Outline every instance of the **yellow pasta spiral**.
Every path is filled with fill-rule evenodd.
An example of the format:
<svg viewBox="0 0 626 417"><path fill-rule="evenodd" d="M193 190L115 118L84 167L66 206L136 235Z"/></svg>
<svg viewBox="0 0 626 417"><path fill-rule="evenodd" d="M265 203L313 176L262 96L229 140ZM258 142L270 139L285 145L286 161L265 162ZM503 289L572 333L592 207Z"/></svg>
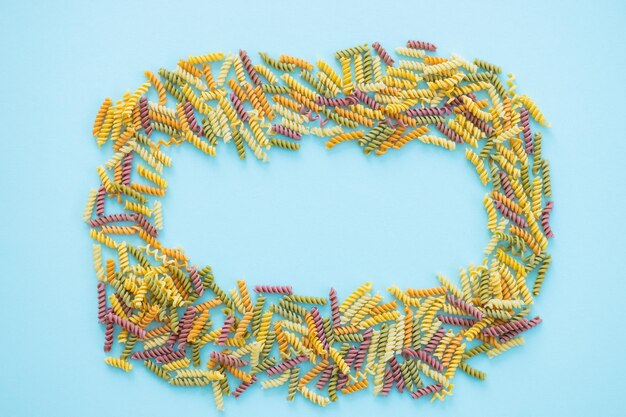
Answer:
<svg viewBox="0 0 626 417"><path fill-rule="evenodd" d="M300 58L295 57L288 55L281 54L279 57L280 62L282 62L288 64L292 64L304 69L308 71L312 71L314 66L310 63Z"/></svg>
<svg viewBox="0 0 626 417"><path fill-rule="evenodd" d="M202 151L207 154L211 156L216 156L215 148L200 140L194 133L187 129L184 134L185 139Z"/></svg>
<svg viewBox="0 0 626 417"><path fill-rule="evenodd" d="M367 127L374 127L374 120L368 118L356 112L340 107L335 107L335 112L341 116L354 121Z"/></svg>
<svg viewBox="0 0 626 417"><path fill-rule="evenodd" d="M466 158L476 166L476 170L479 175L481 181L485 186L490 180L489 175L485 167L483 160L478 157L470 148L467 148L465 154Z"/></svg>
<svg viewBox="0 0 626 417"><path fill-rule="evenodd" d="M351 94L354 88L352 81L352 75L350 65L350 57L341 57L340 60L343 75L342 79L342 83L341 83L344 94L348 95Z"/></svg>
<svg viewBox="0 0 626 417"><path fill-rule="evenodd" d="M314 392L305 386L303 385L298 387L298 389L302 394L305 398L316 404L320 406L326 406L330 403L330 399Z"/></svg>
<svg viewBox="0 0 626 417"><path fill-rule="evenodd" d="M187 61L191 64L195 64L208 63L223 60L226 55L222 52L215 52L201 55L189 56Z"/></svg>
<svg viewBox="0 0 626 417"><path fill-rule="evenodd" d="M338 144L343 142L362 138L364 135L364 130L356 130L358 131L347 132L336 136L330 139L326 144L326 149L330 149Z"/></svg>
<svg viewBox="0 0 626 417"><path fill-rule="evenodd" d="M537 106L529 97L525 95L517 96L517 100L526 106L531 116L540 124L544 126L550 126L542 112L541 112Z"/></svg>
<svg viewBox="0 0 626 417"><path fill-rule="evenodd" d="M350 394L356 392L365 388L368 387L369 383L368 379L363 379L351 385L347 385L341 390L343 394Z"/></svg>
<svg viewBox="0 0 626 417"><path fill-rule="evenodd" d="M418 137L418 140L426 144L430 144L438 146L444 148L448 150L454 150L456 146L455 142L444 138L439 136L429 135L425 135Z"/></svg>
<svg viewBox="0 0 626 417"><path fill-rule="evenodd" d="M117 358L112 357L108 357L103 361L109 365L123 370L127 372L131 371L132 369L132 364L128 361Z"/></svg>

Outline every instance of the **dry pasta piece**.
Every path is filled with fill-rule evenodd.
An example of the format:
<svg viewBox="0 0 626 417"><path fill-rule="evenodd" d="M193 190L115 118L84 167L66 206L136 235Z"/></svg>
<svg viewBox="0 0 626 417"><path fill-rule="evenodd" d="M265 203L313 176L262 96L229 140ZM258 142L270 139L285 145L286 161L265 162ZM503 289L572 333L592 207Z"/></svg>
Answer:
<svg viewBox="0 0 626 417"><path fill-rule="evenodd" d="M126 372L130 372L132 369L132 364L125 360L124 360L117 358L111 357L107 357L104 362L113 367L115 367L123 370Z"/></svg>
<svg viewBox="0 0 626 417"><path fill-rule="evenodd" d="M292 64L296 66L300 67L308 71L312 71L314 67L312 66L314 65L300 58L295 57L281 54L279 58L280 62L288 64Z"/></svg>

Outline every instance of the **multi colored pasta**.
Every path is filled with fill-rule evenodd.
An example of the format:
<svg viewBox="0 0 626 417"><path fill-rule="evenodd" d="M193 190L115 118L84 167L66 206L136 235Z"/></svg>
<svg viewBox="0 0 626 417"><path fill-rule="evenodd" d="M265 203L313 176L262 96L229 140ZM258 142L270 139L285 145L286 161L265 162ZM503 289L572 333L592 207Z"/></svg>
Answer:
<svg viewBox="0 0 626 417"><path fill-rule="evenodd" d="M540 317L529 318L534 298L541 292L552 258L546 249L554 233L549 220L554 207L548 161L542 157L541 132L533 132L534 124L548 125L544 115L527 95L517 93L512 75L507 78L507 89L499 78L500 67L479 59L470 62L456 55L448 58L434 56L435 44L411 40L395 51L404 58L396 62L380 43L358 45L337 51L338 67L318 59L316 67L304 58L260 53L262 63L255 64L246 51L227 55L221 52L190 56L174 70L145 71L148 81L119 100L105 99L97 112L92 132L98 146L113 145L113 156L96 171L101 184L90 191L83 214L93 241L93 263L97 279L97 319L105 328L104 352L112 352L117 339L121 353L105 358L107 365L129 372L137 359L150 371L173 386L210 387L218 410L222 410L228 397L241 398L252 385L284 390L289 401L297 395L324 407L344 396L370 389L376 395L386 396L394 388L414 399L428 396L442 400L453 393L452 380L459 370L482 381L487 376L468 362L481 353L491 358L524 343L524 333L540 324ZM481 263L459 269L459 283L438 274L439 285L425 289L390 287L387 301L368 281L341 299L332 287L327 295L300 295L295 287L284 282L249 285L242 279L229 291L218 284L210 266L199 267L181 249L167 247L158 238L164 226L162 199L167 193L166 168L173 164L165 149L188 142L211 158L227 146L234 146L242 160L250 155L267 162L272 147L296 152L309 135L326 138L326 147L359 146L365 154L380 156L413 143L453 151L460 146L488 190L482 201L487 214L487 229L491 236Z"/></svg>

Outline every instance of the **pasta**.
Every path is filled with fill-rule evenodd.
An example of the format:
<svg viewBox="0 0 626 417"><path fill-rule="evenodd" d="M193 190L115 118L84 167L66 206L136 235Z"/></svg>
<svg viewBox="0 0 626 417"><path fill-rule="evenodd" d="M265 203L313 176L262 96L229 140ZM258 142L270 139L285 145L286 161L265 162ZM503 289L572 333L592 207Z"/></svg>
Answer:
<svg viewBox="0 0 626 417"><path fill-rule="evenodd" d="M175 71L144 72L148 81L116 102L107 97L98 109L92 131L99 147L111 142L114 154L96 171L101 184L90 191L82 214L93 240L93 265L97 279L97 319L104 327L105 364L131 372L131 361L138 360L151 372L174 386L211 386L217 409L224 409L226 397L239 398L251 385L285 389L289 401L297 395L325 407L340 397L368 389L386 397L394 388L416 399L427 396L442 400L453 393L452 380L459 370L481 380L487 376L470 365L470 358L484 354L491 358L524 343L525 333L542 322L540 317L527 318L544 282L553 257L546 251L553 233L549 219L553 206L549 163L542 155L542 132L533 132L534 124L549 125L533 100L516 91L515 76L509 75L506 88L500 78L501 68L482 60L468 61L455 55L449 58L434 56L435 44L412 40L395 52L405 58L397 63L378 42L342 49L335 54L339 67L318 59L316 66L297 56L259 54L264 63L255 64L245 50L228 56L220 51L181 59ZM329 150L340 144L362 148L364 153L380 156L408 146L433 146L452 151L461 146L484 186L491 186L483 200L490 236L482 263L459 269L459 283L438 274L439 286L421 289L389 287L390 300L375 292L369 281L342 297L332 288L327 296L296 294L291 284L271 282L251 287L242 279L231 290L220 286L210 266L197 267L181 248L167 247L159 238L164 226L162 199L169 187L163 171L173 163L166 149L186 141L211 158L223 148L233 145L242 160L249 153L266 162L273 147L297 151L308 135L323 137ZM151 87L157 92L157 103L147 98Z"/></svg>

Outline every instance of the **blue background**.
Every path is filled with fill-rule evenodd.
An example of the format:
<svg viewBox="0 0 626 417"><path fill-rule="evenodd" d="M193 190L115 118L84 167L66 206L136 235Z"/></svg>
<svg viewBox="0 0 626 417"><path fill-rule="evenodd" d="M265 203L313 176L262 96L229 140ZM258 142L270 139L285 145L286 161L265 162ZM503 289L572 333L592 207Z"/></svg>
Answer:
<svg viewBox="0 0 626 417"><path fill-rule="evenodd" d="M93 118L104 97L116 98L143 82L143 70L175 66L177 58L211 51L289 53L311 60L320 57L330 60L335 49L378 40L390 50L410 37L435 42L443 56L456 51L467 58L482 57L516 74L520 90L535 99L552 124L544 139L544 155L551 161L555 206L553 214L553 266L534 310L545 322L526 337L527 344L492 360L477 358L472 363L489 374L482 384L459 373L453 398L433 404L404 397L376 398L367 393L347 397L322 412L328 416L376 413L440 416L552 416L623 415L625 262L624 179L623 81L626 3L617 1L572 1L478 2L318 1L296 6L295 2L170 2L0 1L0 117L2 129L0 176L1 341L0 416L19 416L217 414L208 390L171 387L139 368L127 375L103 364L103 329L96 322L95 284L87 226L80 221L87 192L99 182L94 168L106 160L90 136ZM393 283L402 287L431 286L438 271L452 277L460 266L479 261L488 236L481 201L484 193L471 167L460 152L452 153L414 143L383 158L365 158L353 143L326 152L321 139L307 138L298 154L273 149L268 166L251 159L240 163L233 147L211 160L185 147L173 151L174 165L169 171L170 192L164 203L166 243L184 245L194 261L213 265L218 280L227 286L243 276L251 282L292 282L300 293L325 294L332 284L344 295L363 280L372 280L380 292ZM257 387L238 402L227 398L225 415L319 415L323 413L299 397L293 404L284 400L284 392L263 391Z"/></svg>

